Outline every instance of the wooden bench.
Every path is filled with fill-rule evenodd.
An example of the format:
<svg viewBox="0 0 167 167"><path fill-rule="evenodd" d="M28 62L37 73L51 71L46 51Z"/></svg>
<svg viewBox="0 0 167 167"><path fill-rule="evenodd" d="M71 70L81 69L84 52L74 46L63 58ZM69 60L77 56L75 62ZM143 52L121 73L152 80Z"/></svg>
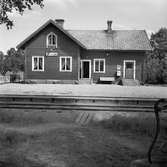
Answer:
<svg viewBox="0 0 167 167"><path fill-rule="evenodd" d="M103 82L114 82L115 80L115 78L113 77L100 77L100 80L98 81Z"/></svg>

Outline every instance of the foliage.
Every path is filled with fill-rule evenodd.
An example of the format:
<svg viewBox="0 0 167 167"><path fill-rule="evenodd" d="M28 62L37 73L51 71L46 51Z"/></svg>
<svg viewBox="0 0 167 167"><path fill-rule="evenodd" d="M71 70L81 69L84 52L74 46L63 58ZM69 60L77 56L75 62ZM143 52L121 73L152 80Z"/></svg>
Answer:
<svg viewBox="0 0 167 167"><path fill-rule="evenodd" d="M145 68L146 82L148 83L159 84L163 84L167 83L167 30L166 28L162 28L156 33L151 35L151 37L150 41L154 51L147 53L147 58L145 62Z"/></svg>
<svg viewBox="0 0 167 167"><path fill-rule="evenodd" d="M43 5L43 0L1 0L0 3L0 24L4 24L6 25L8 29L12 28L13 24L13 20L10 19L9 16L10 13L13 13L13 11L17 11L18 13L22 15L26 9L31 10L33 5L36 4L40 6L42 9Z"/></svg>
<svg viewBox="0 0 167 167"><path fill-rule="evenodd" d="M0 52L0 73L3 74L5 73L3 73L4 67L4 58L5 56L3 52L1 50Z"/></svg>
<svg viewBox="0 0 167 167"><path fill-rule="evenodd" d="M7 55L1 54L0 55L0 72L2 75L6 75L4 74L8 71L15 72L20 71L24 71L24 53L23 55L22 51L17 51L13 48L11 48L11 49L7 51Z"/></svg>

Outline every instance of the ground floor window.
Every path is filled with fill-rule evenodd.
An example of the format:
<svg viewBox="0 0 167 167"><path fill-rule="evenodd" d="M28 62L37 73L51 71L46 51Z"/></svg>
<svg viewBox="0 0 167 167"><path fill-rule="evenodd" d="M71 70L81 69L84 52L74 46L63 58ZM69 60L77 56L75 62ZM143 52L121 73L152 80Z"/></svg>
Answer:
<svg viewBox="0 0 167 167"><path fill-rule="evenodd" d="M32 71L44 71L44 57L42 56L32 56Z"/></svg>
<svg viewBox="0 0 167 167"><path fill-rule="evenodd" d="M60 59L60 71L63 72L71 72L72 70L72 57L66 56L61 56Z"/></svg>
<svg viewBox="0 0 167 167"><path fill-rule="evenodd" d="M105 73L105 59L94 59L94 73Z"/></svg>

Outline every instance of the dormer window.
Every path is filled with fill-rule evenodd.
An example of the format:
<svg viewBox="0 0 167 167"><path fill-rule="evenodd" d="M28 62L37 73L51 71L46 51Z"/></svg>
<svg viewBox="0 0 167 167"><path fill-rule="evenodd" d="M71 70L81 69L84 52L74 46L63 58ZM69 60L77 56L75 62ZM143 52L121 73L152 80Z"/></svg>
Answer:
<svg viewBox="0 0 167 167"><path fill-rule="evenodd" d="M47 47L53 47L57 48L57 35L52 32L48 34L47 37Z"/></svg>

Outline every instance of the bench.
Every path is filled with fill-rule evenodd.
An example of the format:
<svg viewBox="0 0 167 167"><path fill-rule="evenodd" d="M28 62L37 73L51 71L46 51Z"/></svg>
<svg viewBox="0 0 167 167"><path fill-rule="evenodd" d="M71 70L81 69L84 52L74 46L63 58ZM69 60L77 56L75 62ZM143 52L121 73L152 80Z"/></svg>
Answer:
<svg viewBox="0 0 167 167"><path fill-rule="evenodd" d="M99 81L102 82L114 82L115 80L115 78L113 77L100 77Z"/></svg>

